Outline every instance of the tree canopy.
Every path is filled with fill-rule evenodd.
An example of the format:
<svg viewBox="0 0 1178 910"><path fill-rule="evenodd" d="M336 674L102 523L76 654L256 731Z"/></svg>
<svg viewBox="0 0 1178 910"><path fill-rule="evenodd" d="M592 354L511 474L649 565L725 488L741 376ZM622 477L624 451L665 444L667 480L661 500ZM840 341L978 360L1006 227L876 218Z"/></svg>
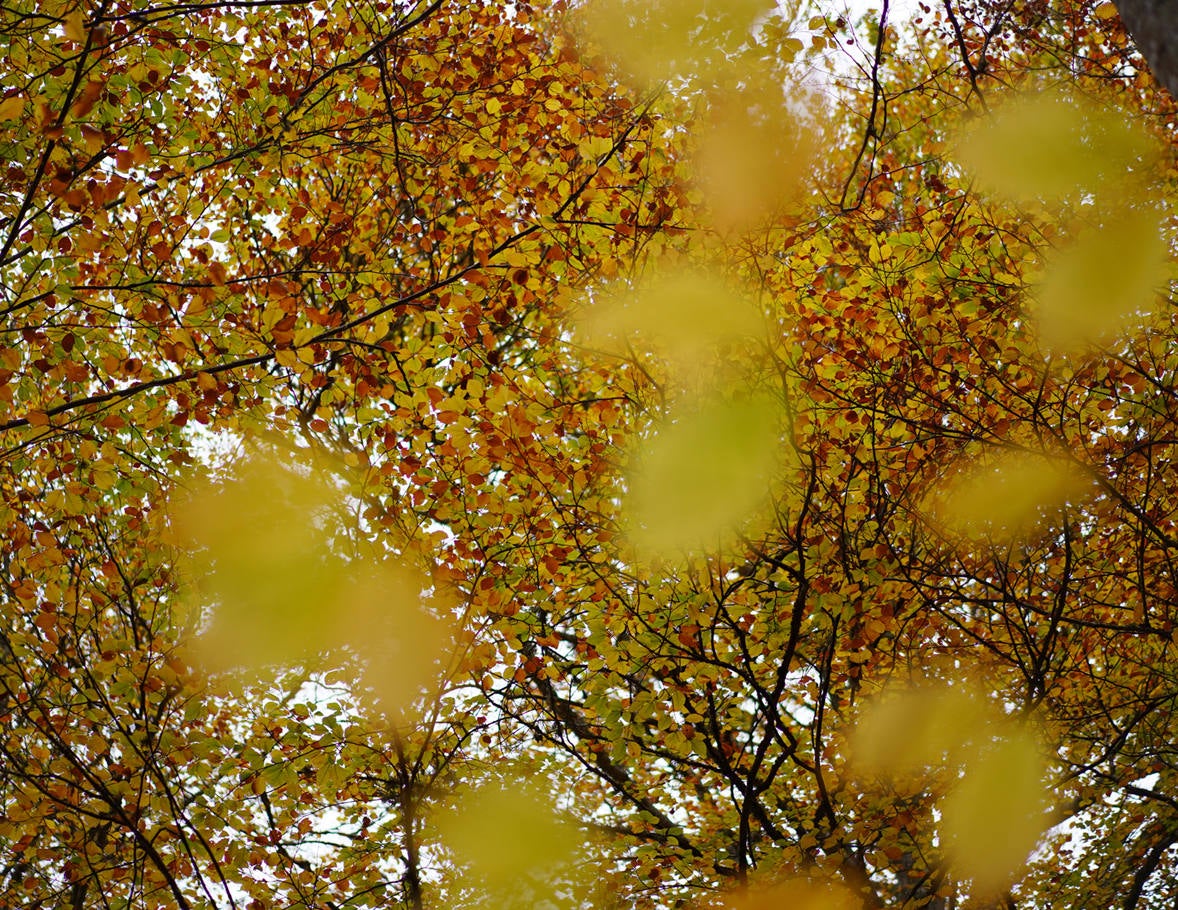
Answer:
<svg viewBox="0 0 1178 910"><path fill-rule="evenodd" d="M219 910L410 908L1163 908L1178 900L1178 661L1171 649L1178 608L1178 317L1171 294L1178 148L1169 46L1143 27L1158 5L1126 3L1144 58L1109 1L952 0L860 15L820 2L372 0L158 3L141 0L45 0L0 9L0 331L0 907Z"/></svg>

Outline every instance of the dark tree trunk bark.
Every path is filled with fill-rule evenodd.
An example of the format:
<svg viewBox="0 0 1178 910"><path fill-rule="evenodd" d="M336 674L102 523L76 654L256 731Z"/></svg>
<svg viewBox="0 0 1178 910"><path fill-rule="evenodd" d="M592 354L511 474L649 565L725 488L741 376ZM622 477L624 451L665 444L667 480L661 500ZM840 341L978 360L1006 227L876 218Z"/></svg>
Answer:
<svg viewBox="0 0 1178 910"><path fill-rule="evenodd" d="M1136 46L1146 60L1154 77L1178 99L1178 4L1171 0L1116 0L1116 5L1125 26Z"/></svg>

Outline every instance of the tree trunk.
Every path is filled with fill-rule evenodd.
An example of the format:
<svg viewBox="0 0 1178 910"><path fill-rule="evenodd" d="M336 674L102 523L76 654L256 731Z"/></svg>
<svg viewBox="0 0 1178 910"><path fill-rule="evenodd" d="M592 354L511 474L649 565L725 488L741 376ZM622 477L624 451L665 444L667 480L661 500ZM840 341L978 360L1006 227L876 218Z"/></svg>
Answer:
<svg viewBox="0 0 1178 910"><path fill-rule="evenodd" d="M1138 49L1145 58L1154 76L1174 97L1178 98L1178 24L1178 5L1169 0L1117 0L1117 7L1123 22Z"/></svg>

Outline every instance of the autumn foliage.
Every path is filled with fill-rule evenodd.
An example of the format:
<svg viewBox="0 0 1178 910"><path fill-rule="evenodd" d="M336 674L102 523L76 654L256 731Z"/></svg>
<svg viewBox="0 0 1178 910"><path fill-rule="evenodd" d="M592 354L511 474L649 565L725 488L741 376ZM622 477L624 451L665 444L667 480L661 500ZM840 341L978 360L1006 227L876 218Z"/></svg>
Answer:
<svg viewBox="0 0 1178 910"><path fill-rule="evenodd" d="M0 908L730 908L1167 907L1178 894L1178 761L1174 753L1178 531L1178 327L1171 297L1176 107L1130 42L1111 3L951 0L904 17L753 0L553 3L386 0L147 4L138 0L52 0L0 10L0 328Z"/></svg>

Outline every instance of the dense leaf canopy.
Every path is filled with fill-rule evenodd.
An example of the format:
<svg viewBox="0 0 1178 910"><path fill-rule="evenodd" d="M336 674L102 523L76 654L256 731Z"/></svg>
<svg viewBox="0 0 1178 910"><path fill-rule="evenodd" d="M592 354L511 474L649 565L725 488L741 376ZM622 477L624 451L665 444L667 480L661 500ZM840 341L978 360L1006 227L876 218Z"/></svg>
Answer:
<svg viewBox="0 0 1178 910"><path fill-rule="evenodd" d="M1170 648L1178 610L1178 324L1171 293L1178 111L1107 2L951 0L899 14L753 1L309 0L151 4L145 0L43 0L0 9L0 566L0 907L219 910L512 907L1166 908L1178 898L1178 661Z"/></svg>

